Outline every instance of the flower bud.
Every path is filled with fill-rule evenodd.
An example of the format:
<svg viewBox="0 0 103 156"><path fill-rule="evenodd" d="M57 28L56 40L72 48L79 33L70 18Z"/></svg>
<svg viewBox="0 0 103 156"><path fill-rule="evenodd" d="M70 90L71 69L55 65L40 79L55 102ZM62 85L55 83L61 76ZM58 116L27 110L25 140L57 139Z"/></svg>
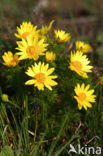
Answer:
<svg viewBox="0 0 103 156"><path fill-rule="evenodd" d="M8 102L9 101L8 96L7 94L2 94L1 98L3 102Z"/></svg>

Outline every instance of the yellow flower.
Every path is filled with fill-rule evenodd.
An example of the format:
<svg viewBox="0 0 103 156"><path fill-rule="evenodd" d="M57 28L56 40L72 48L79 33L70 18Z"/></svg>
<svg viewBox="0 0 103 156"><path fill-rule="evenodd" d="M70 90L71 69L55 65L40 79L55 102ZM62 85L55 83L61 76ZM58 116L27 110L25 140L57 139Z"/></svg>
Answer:
<svg viewBox="0 0 103 156"><path fill-rule="evenodd" d="M19 59L17 54L12 55L14 54L13 53L9 51L8 50L8 54L6 51L2 57L4 61L3 65L4 64L6 66L10 67L14 67L19 63Z"/></svg>
<svg viewBox="0 0 103 156"><path fill-rule="evenodd" d="M60 43L67 42L69 40L70 40L71 37L70 34L65 32L66 31L60 30L55 30L54 32L56 40L58 40L56 41Z"/></svg>
<svg viewBox="0 0 103 156"><path fill-rule="evenodd" d="M46 52L46 53L45 57L47 62L51 63L55 60L56 56L53 52Z"/></svg>
<svg viewBox="0 0 103 156"><path fill-rule="evenodd" d="M26 36L32 35L34 37L38 36L38 31L36 30L37 28L37 26L34 27L31 23L32 22L24 22L20 25L20 29L18 26L17 29L18 34L15 33L15 36L20 39L25 39L28 37Z"/></svg>
<svg viewBox="0 0 103 156"><path fill-rule="evenodd" d="M90 51L91 47L90 45L81 41L76 41L75 44L76 50L79 51L83 52L84 53L88 53L86 52Z"/></svg>
<svg viewBox="0 0 103 156"><path fill-rule="evenodd" d="M33 38L32 36L28 36L26 40L24 39L21 40L23 41L18 41L17 43L18 47L16 49L20 51L21 52L16 53L19 55L20 55L20 56L19 60L30 59L38 60L39 56L40 55L44 55L44 53L46 50L46 48L48 44L44 43L44 39L38 40L38 38Z"/></svg>
<svg viewBox="0 0 103 156"><path fill-rule="evenodd" d="M91 63L90 62L85 54L84 56L83 53L79 51L76 52L75 51L73 55L71 51L70 61L70 65L69 68L77 73L81 76L85 78L89 78L88 77L87 73L89 72L93 72L91 70L93 67L87 64Z"/></svg>
<svg viewBox="0 0 103 156"><path fill-rule="evenodd" d="M48 33L48 32L51 28L53 23L54 23L54 20L52 20L49 25L50 26L42 25L41 29L39 29L39 31L40 35L44 35Z"/></svg>
<svg viewBox="0 0 103 156"><path fill-rule="evenodd" d="M94 103L95 101L95 99L96 95L93 95L94 91L95 90L89 90L90 86L90 85L85 86L84 83L80 86L78 83L74 90L76 94L77 95L73 97L77 100L78 104L78 108L81 110L83 106L86 111L87 109L87 107L91 107L93 106L89 103Z"/></svg>
<svg viewBox="0 0 103 156"><path fill-rule="evenodd" d="M44 90L44 86L48 88L49 90L53 90L52 89L51 87L57 85L57 81L56 83L53 79L57 78L57 76L55 75L51 75L55 69L54 68L50 68L49 70L49 64L46 64L46 66L43 62L42 65L40 61L37 65L36 62L34 66L32 64L32 67L29 67L26 73L28 75L31 77L32 77L32 79L27 81L25 84L28 85L33 85L34 83L34 87L36 87L40 90Z"/></svg>

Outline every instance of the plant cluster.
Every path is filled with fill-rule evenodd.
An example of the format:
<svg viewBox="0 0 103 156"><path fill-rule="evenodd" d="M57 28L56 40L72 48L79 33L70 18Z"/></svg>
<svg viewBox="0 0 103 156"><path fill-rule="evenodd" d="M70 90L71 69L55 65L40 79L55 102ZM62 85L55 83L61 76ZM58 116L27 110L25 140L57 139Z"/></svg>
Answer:
<svg viewBox="0 0 103 156"><path fill-rule="evenodd" d="M65 116L67 116L63 136L68 135L72 136L74 131L74 126L78 124L82 117L86 112L87 108L91 108L95 104L96 100L96 95L94 94L94 90L91 73L93 67L88 57L88 53L91 49L91 46L87 43L82 42L84 41L76 41L73 45L71 39L71 34L67 33L63 30L54 30L54 36L51 30L54 20L50 22L49 26L44 25L39 29L30 22L23 22L17 29L17 33L14 33L18 40L16 43L16 47L12 51L4 52L2 59L2 65L4 65L2 73L3 77L1 79L2 82L0 95L1 97L1 109L4 111L5 117L4 117L2 112L0 119L2 123L2 130L4 127L6 120L14 127L16 135L16 139L22 134L19 134L20 130L17 127L25 127L25 133L22 137L24 138L24 143L21 144L23 150L25 145L30 153L44 132L46 129L46 138L49 140L57 135L62 123L65 119ZM9 142L10 137L8 140L4 140L5 143ZM15 121L18 126L15 128ZM33 143L28 144L27 140ZM72 122L70 127L69 124L70 122ZM47 141L47 147L49 144ZM23 132L24 129L21 128ZM27 137L25 140L25 135ZM12 138L12 135L9 136Z"/></svg>

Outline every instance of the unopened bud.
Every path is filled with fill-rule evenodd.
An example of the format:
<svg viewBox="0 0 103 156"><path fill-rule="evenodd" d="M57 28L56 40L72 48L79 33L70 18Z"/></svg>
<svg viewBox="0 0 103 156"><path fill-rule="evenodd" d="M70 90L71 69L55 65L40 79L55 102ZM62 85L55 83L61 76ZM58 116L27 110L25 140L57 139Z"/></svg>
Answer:
<svg viewBox="0 0 103 156"><path fill-rule="evenodd" d="M3 102L9 102L8 95L6 94L2 94L1 98Z"/></svg>

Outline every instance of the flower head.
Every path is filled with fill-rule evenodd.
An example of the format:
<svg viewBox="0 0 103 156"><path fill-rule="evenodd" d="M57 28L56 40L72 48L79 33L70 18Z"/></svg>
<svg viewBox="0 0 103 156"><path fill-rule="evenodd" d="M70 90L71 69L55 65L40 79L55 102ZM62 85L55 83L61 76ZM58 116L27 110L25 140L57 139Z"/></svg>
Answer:
<svg viewBox="0 0 103 156"><path fill-rule="evenodd" d="M26 36L32 35L34 37L38 36L38 31L36 30L37 28L37 26L34 27L31 23L32 22L24 22L20 25L20 29L18 26L17 29L18 34L15 33L15 36L20 39L25 39L28 37Z"/></svg>
<svg viewBox="0 0 103 156"><path fill-rule="evenodd" d="M74 52L74 54L71 52L70 60L70 64L69 68L77 73L81 76L85 78L89 78L88 77L87 73L89 72L93 72L91 70L93 67L87 64L91 63L90 62L85 54L84 56L83 53L79 51L76 52Z"/></svg>
<svg viewBox="0 0 103 156"><path fill-rule="evenodd" d="M55 30L54 32L56 40L57 40L57 42L61 43L68 42L66 41L70 40L71 37L70 34L65 32L66 31L60 30Z"/></svg>
<svg viewBox="0 0 103 156"><path fill-rule="evenodd" d="M54 23L54 20L52 20L49 25L50 26L42 25L41 29L39 29L39 31L40 35L44 35L48 33L48 32L51 28L53 23Z"/></svg>
<svg viewBox="0 0 103 156"><path fill-rule="evenodd" d="M86 52L90 51L91 47L90 45L81 41L76 41L75 44L76 50L79 51L83 52L84 53L88 53Z"/></svg>
<svg viewBox="0 0 103 156"><path fill-rule="evenodd" d="M21 56L20 57L19 59L22 60L27 59L31 59L38 60L39 56L40 55L44 55L44 53L46 50L46 48L48 44L44 43L44 39L38 40L38 38L33 38L32 36L28 36L27 39L28 40L22 39L22 41L18 41L17 43L18 47L16 49L20 51L21 52L16 53Z"/></svg>
<svg viewBox="0 0 103 156"><path fill-rule="evenodd" d="M34 63L36 64L31 66L33 67L29 67L26 73L28 76L32 77L32 79L27 81L25 84L28 85L33 85L34 83L34 87L36 87L40 90L44 90L44 86L48 88L49 90L53 90L52 89L51 87L57 85L57 81L56 83L53 79L57 78L57 76L55 75L50 75L53 73L54 69L55 68L50 68L49 70L49 64L46 64L46 65L43 63L39 62L38 64Z"/></svg>
<svg viewBox="0 0 103 156"><path fill-rule="evenodd" d="M10 67L14 67L19 63L19 59L17 54L12 55L14 54L10 51L7 52L6 51L2 57L4 61L3 65L4 64L6 66Z"/></svg>
<svg viewBox="0 0 103 156"><path fill-rule="evenodd" d="M46 53L45 57L47 62L51 63L55 60L56 56L53 52L46 52Z"/></svg>
<svg viewBox="0 0 103 156"><path fill-rule="evenodd" d="M77 100L78 104L78 108L81 110L83 106L86 111L87 109L87 107L92 107L92 105L90 104L95 102L95 99L96 95L93 95L94 91L95 90L89 90L90 86L90 85L85 86L84 83L80 86L78 83L74 90L76 94L77 95L73 97Z"/></svg>

